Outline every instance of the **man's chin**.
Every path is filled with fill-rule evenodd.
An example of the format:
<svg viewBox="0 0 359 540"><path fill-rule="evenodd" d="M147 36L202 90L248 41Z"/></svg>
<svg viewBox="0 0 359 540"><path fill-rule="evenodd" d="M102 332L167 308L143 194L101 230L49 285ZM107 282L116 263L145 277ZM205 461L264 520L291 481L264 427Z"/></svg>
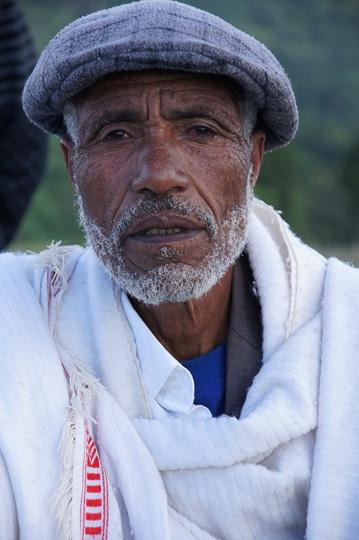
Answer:
<svg viewBox="0 0 359 540"><path fill-rule="evenodd" d="M182 263L168 263L160 265L149 271L140 273L129 269L122 261L115 266L107 263L99 257L100 261L106 270L124 292L130 296L147 305L159 305L165 303L182 303L205 295L215 284L219 280L219 276L213 272L209 273L199 268L195 270L191 267Z"/></svg>

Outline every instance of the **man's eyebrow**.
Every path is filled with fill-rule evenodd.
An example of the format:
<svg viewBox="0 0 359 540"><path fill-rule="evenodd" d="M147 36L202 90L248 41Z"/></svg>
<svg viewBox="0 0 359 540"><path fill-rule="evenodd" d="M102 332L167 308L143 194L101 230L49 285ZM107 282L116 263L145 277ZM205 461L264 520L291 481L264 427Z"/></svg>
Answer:
<svg viewBox="0 0 359 540"><path fill-rule="evenodd" d="M171 109L167 112L166 117L167 115L170 119L193 118L200 117L204 117L210 119L215 119L215 114L206 107L195 107L197 108L185 109L187 108L175 109Z"/></svg>
<svg viewBox="0 0 359 540"><path fill-rule="evenodd" d="M171 120L182 119L203 118L215 121L225 129L230 130L234 128L231 122L222 111L209 109L208 107L204 106L196 107L192 108L170 109L165 115Z"/></svg>
<svg viewBox="0 0 359 540"><path fill-rule="evenodd" d="M102 126L110 123L119 122L126 122L137 121L141 118L141 114L138 110L129 108L120 111L116 110L112 111L104 110L100 117L97 120L96 124L97 126L101 124Z"/></svg>
<svg viewBox="0 0 359 540"><path fill-rule="evenodd" d="M114 123L131 122L135 122L140 120L141 116L140 112L134 109L129 108L122 110L103 110L100 116L95 119L88 126L86 130L89 135L91 139L90 140L94 140L102 128L107 125Z"/></svg>

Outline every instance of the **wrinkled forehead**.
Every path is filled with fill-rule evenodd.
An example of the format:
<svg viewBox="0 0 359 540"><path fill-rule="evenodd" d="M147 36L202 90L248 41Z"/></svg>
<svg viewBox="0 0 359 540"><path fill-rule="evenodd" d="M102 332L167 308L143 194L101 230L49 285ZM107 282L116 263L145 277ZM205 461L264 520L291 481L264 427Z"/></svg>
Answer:
<svg viewBox="0 0 359 540"><path fill-rule="evenodd" d="M139 98L146 95L151 87L156 87L170 99L182 95L184 100L190 96L201 96L205 99L212 95L217 97L225 105L240 104L244 98L244 92L240 85L227 76L178 71L160 70L150 70L112 73L105 76L75 96L72 103L76 106L95 99L105 99L109 95L132 98Z"/></svg>

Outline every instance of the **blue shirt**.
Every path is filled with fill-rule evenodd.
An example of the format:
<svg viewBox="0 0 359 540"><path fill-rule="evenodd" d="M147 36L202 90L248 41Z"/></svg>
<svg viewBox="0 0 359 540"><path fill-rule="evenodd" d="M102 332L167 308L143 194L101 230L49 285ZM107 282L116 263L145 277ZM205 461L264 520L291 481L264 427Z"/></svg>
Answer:
<svg viewBox="0 0 359 540"><path fill-rule="evenodd" d="M194 403L198 405L204 405L210 410L213 416L218 416L224 413L225 399L226 367L226 343L223 344L206 354L188 361L183 362L182 365L190 371L194 380L195 388L195 396Z"/></svg>

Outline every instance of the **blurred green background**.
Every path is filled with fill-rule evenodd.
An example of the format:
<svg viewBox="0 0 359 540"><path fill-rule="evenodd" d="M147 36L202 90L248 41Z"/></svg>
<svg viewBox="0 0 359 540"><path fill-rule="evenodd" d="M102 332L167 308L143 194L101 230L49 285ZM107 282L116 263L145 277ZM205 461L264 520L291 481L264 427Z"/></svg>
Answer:
<svg viewBox="0 0 359 540"><path fill-rule="evenodd" d="M257 195L280 210L293 229L303 240L327 255L336 255L359 265L359 65L359 0L220 0L192 0L192 5L215 13L265 43L274 53L285 68L292 82L297 98L300 115L300 127L294 142L282 149L267 154L256 190ZM42 183L35 195L10 249L41 249L54 239L69 243L83 243L82 234L77 225L72 188L68 180L56 136L52 137L46 172ZM73 19L95 10L124 3L107 0L32 0L20 0L36 41L39 53L54 34Z"/></svg>

